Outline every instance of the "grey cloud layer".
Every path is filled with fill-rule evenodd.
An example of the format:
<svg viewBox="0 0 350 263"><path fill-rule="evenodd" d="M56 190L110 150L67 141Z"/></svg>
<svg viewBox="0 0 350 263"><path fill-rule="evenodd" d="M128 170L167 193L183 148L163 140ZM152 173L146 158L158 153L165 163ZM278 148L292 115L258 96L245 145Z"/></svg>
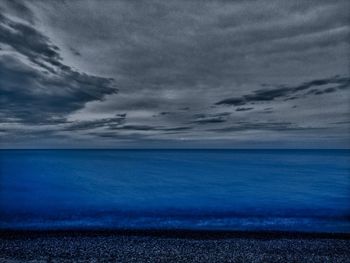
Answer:
<svg viewBox="0 0 350 263"><path fill-rule="evenodd" d="M161 0L141 1L84 1L13 1L5 0L0 3L0 109L1 125L0 136L19 138L30 145L32 138L50 137L53 147L65 138L68 142L75 141L88 146L96 139L96 144L118 146L117 140L127 141L140 146L154 142L174 145L180 141L186 147L186 141L201 141L195 145L216 145L208 141L219 141L242 145L269 139L273 148L281 140L303 140L302 145L312 136L321 144L326 141L332 145L347 145L350 76L349 71L350 30L349 3L345 0L285 1L277 0L259 1L191 0L165 1ZM12 147L10 142L3 147Z"/></svg>
<svg viewBox="0 0 350 263"><path fill-rule="evenodd" d="M66 114L83 107L86 102L94 100L100 100L107 94L111 94L117 91L112 79L102 78L81 73L64 64L59 53L59 48L51 43L47 37L30 25L14 21L0 14L0 33L1 43L3 48L9 50L8 54L3 54L0 59L0 70L1 114L9 118L17 118L24 122L47 122L53 117L62 117Z"/></svg>

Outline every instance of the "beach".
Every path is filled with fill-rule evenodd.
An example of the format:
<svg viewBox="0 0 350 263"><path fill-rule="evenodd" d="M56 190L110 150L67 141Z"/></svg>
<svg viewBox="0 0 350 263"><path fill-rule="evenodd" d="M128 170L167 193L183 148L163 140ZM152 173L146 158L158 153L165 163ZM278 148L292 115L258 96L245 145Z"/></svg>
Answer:
<svg viewBox="0 0 350 263"><path fill-rule="evenodd" d="M172 231L146 232L71 232L60 231L51 233L39 232L2 233L0 239L0 262L343 262L350 262L350 244L349 235L311 234L260 233L190 232L181 231L177 232Z"/></svg>

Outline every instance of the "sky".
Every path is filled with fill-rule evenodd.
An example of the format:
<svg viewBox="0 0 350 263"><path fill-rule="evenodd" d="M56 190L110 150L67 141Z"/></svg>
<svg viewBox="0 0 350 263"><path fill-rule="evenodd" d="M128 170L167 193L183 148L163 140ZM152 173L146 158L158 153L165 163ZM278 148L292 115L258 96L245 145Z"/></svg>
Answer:
<svg viewBox="0 0 350 263"><path fill-rule="evenodd" d="M251 0L178 0L174 1L154 0L145 1L127 0L20 1L2 0L0 4L0 148L350 148L350 5L348 0L325 1Z"/></svg>

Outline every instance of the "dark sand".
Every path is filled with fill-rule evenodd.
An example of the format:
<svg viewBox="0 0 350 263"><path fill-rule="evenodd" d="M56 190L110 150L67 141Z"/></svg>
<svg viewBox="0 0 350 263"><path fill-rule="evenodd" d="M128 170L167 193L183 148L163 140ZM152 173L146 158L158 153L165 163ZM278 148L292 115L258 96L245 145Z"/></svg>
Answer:
<svg viewBox="0 0 350 263"><path fill-rule="evenodd" d="M160 231L127 232L123 231L113 232L78 232L59 232L0 232L0 262L343 262L350 262L350 242L349 235L307 234L274 233L210 232L172 231L168 232Z"/></svg>

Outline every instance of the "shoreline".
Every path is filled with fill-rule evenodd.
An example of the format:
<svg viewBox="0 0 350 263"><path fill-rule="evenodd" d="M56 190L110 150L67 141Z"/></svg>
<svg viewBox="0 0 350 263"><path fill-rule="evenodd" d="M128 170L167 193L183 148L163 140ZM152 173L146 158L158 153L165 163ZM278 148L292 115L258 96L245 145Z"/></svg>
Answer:
<svg viewBox="0 0 350 263"><path fill-rule="evenodd" d="M279 231L241 231L219 230L170 229L79 229L73 228L75 229L37 229L33 230L15 229L8 229L0 230L0 238L41 237L88 237L101 236L105 237L112 236L127 236L150 237L169 238L192 239L228 239L237 238L260 239L335 239L350 240L350 233L328 232L323 232Z"/></svg>

